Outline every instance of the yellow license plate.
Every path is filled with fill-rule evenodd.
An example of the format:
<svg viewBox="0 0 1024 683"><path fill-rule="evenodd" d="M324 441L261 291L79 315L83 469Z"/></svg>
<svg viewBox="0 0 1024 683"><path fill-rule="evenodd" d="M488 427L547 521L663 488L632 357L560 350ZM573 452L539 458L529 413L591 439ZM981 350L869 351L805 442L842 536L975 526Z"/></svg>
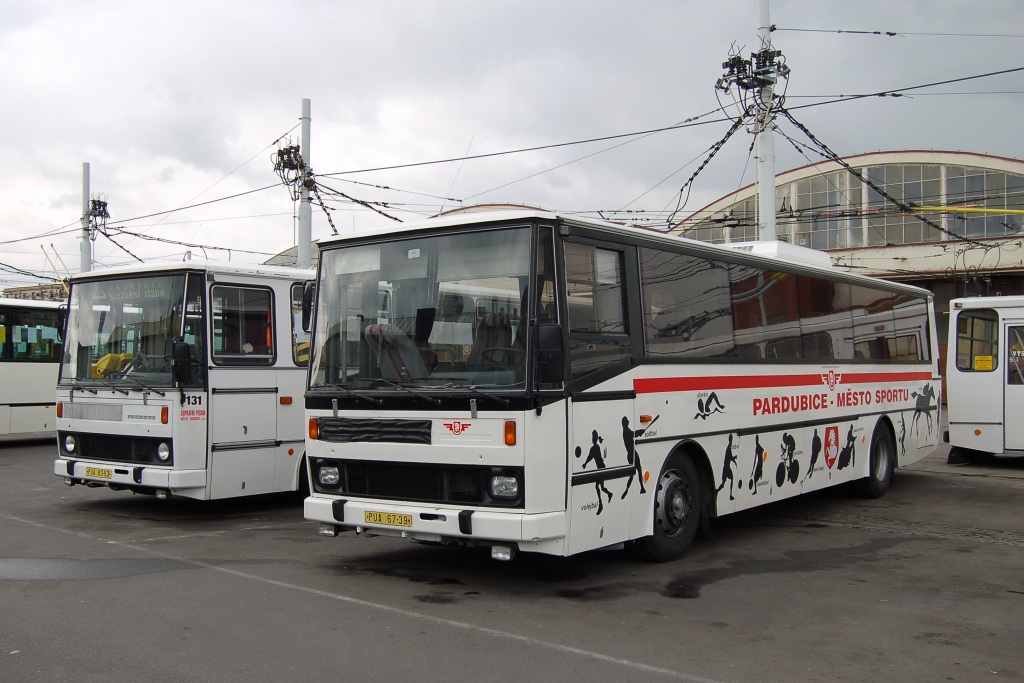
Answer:
<svg viewBox="0 0 1024 683"><path fill-rule="evenodd" d="M364 521L368 524L378 524L391 526L412 527L412 516L407 514L400 514L372 511L364 511Z"/></svg>
<svg viewBox="0 0 1024 683"><path fill-rule="evenodd" d="M88 467L86 469L86 476L106 479L110 479L112 476L112 469Z"/></svg>

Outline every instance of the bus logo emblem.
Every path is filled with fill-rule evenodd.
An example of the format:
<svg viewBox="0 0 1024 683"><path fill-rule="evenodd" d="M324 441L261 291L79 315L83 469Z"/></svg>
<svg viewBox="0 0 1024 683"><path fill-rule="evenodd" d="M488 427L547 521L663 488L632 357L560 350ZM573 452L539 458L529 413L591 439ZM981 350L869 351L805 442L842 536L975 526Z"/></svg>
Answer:
<svg viewBox="0 0 1024 683"><path fill-rule="evenodd" d="M831 391L834 391L836 387L841 381L841 373L837 373L834 369L830 369L827 373L822 373L821 377L823 382L828 386Z"/></svg>
<svg viewBox="0 0 1024 683"><path fill-rule="evenodd" d="M456 421L451 423L443 423L446 428L454 435L459 435L470 427L472 423L463 423L460 421Z"/></svg>
<svg viewBox="0 0 1024 683"><path fill-rule="evenodd" d="M824 451L825 461L829 469L832 469L836 462L839 452L839 433L838 426L831 426L826 428L825 433L825 440Z"/></svg>

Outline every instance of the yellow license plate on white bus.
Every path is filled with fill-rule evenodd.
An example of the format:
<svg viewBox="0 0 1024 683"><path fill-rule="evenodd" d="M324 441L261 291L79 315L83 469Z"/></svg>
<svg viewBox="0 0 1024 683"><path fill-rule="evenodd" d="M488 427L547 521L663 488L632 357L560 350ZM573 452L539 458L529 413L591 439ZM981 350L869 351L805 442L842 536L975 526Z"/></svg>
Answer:
<svg viewBox="0 0 1024 683"><path fill-rule="evenodd" d="M112 476L112 469L86 467L86 477L93 477L105 479L110 479Z"/></svg>
<svg viewBox="0 0 1024 683"><path fill-rule="evenodd" d="M364 511L364 521L368 524L377 524L391 526L408 527L412 527L412 516L407 514L400 514L372 511Z"/></svg>

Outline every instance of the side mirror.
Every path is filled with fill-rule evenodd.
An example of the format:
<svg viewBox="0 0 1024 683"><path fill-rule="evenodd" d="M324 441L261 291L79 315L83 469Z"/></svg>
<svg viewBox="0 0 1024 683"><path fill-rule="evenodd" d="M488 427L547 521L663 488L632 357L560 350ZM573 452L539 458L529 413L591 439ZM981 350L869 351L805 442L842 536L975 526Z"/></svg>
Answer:
<svg viewBox="0 0 1024 683"><path fill-rule="evenodd" d="M563 332L561 326L556 323L542 323L537 326L537 367L540 382L544 384L557 384L563 382L564 376Z"/></svg>
<svg viewBox="0 0 1024 683"><path fill-rule="evenodd" d="M174 380L177 384L183 385L191 381L192 377L192 371L191 348L188 343L181 341L174 341L172 347L172 364Z"/></svg>
<svg viewBox="0 0 1024 683"><path fill-rule="evenodd" d="M59 342L63 343L68 320L68 305L61 303L58 309L58 326L57 333Z"/></svg>
<svg viewBox="0 0 1024 683"><path fill-rule="evenodd" d="M304 285L302 297L302 318L301 323L303 331L309 333L311 331L313 308L316 297L316 283L313 281L306 281Z"/></svg>

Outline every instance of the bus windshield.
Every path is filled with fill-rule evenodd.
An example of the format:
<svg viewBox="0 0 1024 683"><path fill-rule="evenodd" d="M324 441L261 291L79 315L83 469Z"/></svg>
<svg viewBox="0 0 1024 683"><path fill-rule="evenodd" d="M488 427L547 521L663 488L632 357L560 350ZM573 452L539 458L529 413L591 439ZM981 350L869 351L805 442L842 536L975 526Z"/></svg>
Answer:
<svg viewBox="0 0 1024 683"><path fill-rule="evenodd" d="M185 304L185 274L173 274L75 283L72 289L68 312L67 336L60 378L61 383L99 384L120 383L145 386L172 386L172 342L183 337L194 346L201 335L200 300L188 301L188 322L183 331L181 313Z"/></svg>
<svg viewBox="0 0 1024 683"><path fill-rule="evenodd" d="M317 302L316 346L312 360L311 390L337 388L399 391L410 386L426 389L470 388L517 389L525 388L526 356L527 295L530 270L531 230L526 227L404 239L324 250L321 255Z"/></svg>

